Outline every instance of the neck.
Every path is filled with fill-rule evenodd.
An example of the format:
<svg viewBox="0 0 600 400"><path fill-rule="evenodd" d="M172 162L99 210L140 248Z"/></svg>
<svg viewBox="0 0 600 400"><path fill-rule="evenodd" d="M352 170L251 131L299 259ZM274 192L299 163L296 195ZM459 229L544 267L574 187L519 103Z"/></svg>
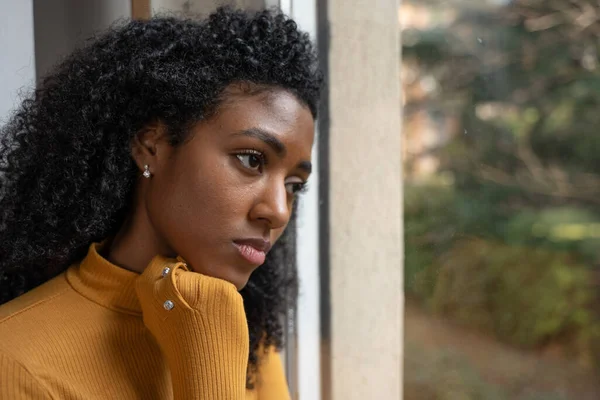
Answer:
<svg viewBox="0 0 600 400"><path fill-rule="evenodd" d="M127 218L116 235L108 241L103 251L103 255L107 260L116 265L134 272L142 273L153 258L157 255L161 255L167 257L175 257L176 255L154 229L141 202L137 201L137 206L133 208L134 212Z"/></svg>

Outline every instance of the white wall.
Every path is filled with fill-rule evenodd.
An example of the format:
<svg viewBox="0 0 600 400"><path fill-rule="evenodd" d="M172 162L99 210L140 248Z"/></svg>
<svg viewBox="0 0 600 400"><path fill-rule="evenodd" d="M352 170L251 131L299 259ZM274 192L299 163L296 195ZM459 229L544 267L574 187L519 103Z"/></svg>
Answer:
<svg viewBox="0 0 600 400"><path fill-rule="evenodd" d="M35 44L37 75L38 79L48 73L51 68L71 52L85 40L96 32L106 29L115 21L122 18L129 18L131 14L131 0L34 0L35 28Z"/></svg>
<svg viewBox="0 0 600 400"><path fill-rule="evenodd" d="M35 78L33 11L32 0L0 0L0 122L0 126L4 123L17 104L19 99L19 93L21 89L32 89Z"/></svg>

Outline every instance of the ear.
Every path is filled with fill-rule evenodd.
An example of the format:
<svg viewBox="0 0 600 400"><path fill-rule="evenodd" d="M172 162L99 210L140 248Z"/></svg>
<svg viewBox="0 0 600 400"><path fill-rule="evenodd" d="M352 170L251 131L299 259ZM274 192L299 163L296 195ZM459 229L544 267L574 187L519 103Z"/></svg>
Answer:
<svg viewBox="0 0 600 400"><path fill-rule="evenodd" d="M161 122L154 122L145 126L133 136L131 143L131 153L134 160L139 169L143 171L146 165L150 165L150 170L157 169L162 159L167 159L170 148L167 131L167 127Z"/></svg>

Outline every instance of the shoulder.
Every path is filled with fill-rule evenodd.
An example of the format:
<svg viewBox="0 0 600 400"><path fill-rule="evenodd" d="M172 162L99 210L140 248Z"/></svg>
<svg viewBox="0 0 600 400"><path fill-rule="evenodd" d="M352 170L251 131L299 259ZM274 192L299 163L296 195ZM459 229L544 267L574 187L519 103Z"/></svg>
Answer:
<svg viewBox="0 0 600 400"><path fill-rule="evenodd" d="M37 379L32 375L28 369L13 359L0 352L0 400L6 400L19 398L38 399L50 399L51 397L46 387Z"/></svg>
<svg viewBox="0 0 600 400"><path fill-rule="evenodd" d="M55 303L60 300L60 297L68 293L70 286L66 280L64 273L30 291L0 306L0 332L15 323L20 323L24 319L28 319L40 315Z"/></svg>
<svg viewBox="0 0 600 400"><path fill-rule="evenodd" d="M33 354L38 354L57 333L62 331L65 321L69 316L69 311L81 296L71 288L63 273L38 287L0 306L0 352L17 360L24 359Z"/></svg>

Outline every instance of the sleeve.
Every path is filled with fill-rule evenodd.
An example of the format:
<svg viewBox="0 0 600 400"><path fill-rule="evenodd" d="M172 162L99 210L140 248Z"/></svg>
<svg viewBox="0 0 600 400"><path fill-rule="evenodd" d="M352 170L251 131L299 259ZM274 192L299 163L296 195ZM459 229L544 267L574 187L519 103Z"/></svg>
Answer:
<svg viewBox="0 0 600 400"><path fill-rule="evenodd" d="M282 362L280 355L275 348L271 348L260 365L259 368L259 381L257 387L258 400L289 400L290 396Z"/></svg>
<svg viewBox="0 0 600 400"><path fill-rule="evenodd" d="M153 335L168 362L173 384L174 400L193 400L208 399L241 400L245 398L246 378L249 347L249 336L243 300L234 285L226 281L189 271L184 262L173 262L161 257L156 257L136 281L136 290L142 309L144 323Z"/></svg>
<svg viewBox="0 0 600 400"><path fill-rule="evenodd" d="M0 400L12 400L16 399L33 400L42 400L51 399L50 395L47 391L33 375L24 367L15 361L0 353Z"/></svg>

